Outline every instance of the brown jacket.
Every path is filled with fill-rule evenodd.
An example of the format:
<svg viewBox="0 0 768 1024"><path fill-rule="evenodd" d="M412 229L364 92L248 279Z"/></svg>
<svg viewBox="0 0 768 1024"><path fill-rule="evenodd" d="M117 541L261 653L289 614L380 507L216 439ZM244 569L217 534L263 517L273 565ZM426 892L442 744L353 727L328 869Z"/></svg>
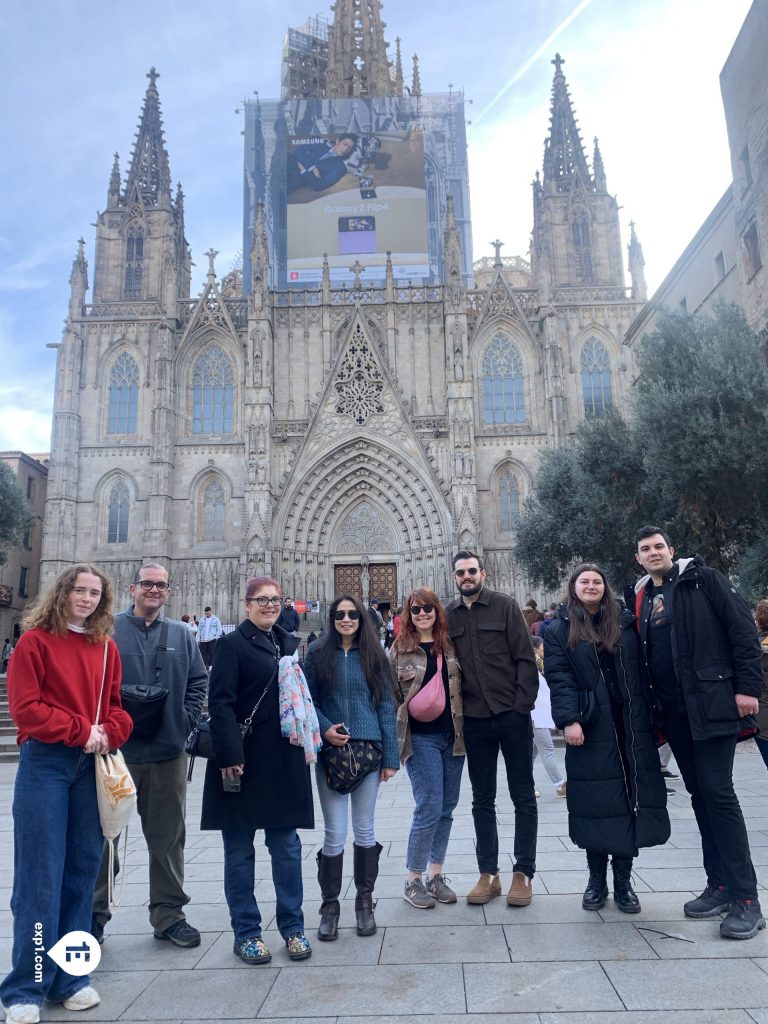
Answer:
<svg viewBox="0 0 768 1024"><path fill-rule="evenodd" d="M419 647L411 651L403 652L392 647L388 656L396 676L395 697L398 704L397 719L397 738L401 763L405 763L413 751L409 716L407 709L407 701L417 694L424 679L427 663L426 653ZM448 669L449 691L452 717L455 735L453 750L454 756L460 756L465 754L463 734L463 706L461 692L461 672L452 647L445 654Z"/></svg>

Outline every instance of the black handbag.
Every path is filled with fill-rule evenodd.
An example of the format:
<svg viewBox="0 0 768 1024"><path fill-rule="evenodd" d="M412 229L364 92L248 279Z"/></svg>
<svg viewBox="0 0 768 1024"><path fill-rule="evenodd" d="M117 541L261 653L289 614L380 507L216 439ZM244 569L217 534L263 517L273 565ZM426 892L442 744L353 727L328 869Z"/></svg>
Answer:
<svg viewBox="0 0 768 1024"><path fill-rule="evenodd" d="M580 716L579 721L583 729L588 729L592 727L599 721L600 715L600 708L594 690L588 689L579 689L579 702Z"/></svg>
<svg viewBox="0 0 768 1024"><path fill-rule="evenodd" d="M190 757L187 778L187 782L191 781L195 759L198 757L206 759L215 759L215 753L211 732L209 715L200 718L188 736L185 746L185 751ZM243 723L237 723L243 740L250 733L253 719L262 701L271 687L271 682L264 689L249 715Z"/></svg>
<svg viewBox="0 0 768 1024"><path fill-rule="evenodd" d="M350 793L357 789L368 775L381 769L383 754L381 746L372 740L350 740L344 746L339 747L328 744L321 748L320 755L325 772L326 781L329 789L342 794Z"/></svg>
<svg viewBox="0 0 768 1024"><path fill-rule="evenodd" d="M153 683L123 683L120 688L121 705L133 720L133 728L131 738L147 741L152 740L159 730L163 720L169 689L160 685L159 682L167 650L168 623L164 619L161 625L155 662Z"/></svg>

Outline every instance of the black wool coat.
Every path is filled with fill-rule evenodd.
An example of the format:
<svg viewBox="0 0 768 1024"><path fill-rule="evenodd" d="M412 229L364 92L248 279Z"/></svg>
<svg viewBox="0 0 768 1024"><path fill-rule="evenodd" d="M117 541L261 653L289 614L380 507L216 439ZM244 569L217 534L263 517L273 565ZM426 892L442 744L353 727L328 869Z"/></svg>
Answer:
<svg viewBox="0 0 768 1024"><path fill-rule="evenodd" d="M570 839L579 846L590 851L625 857L635 857L639 848L665 843L670 835L670 824L666 808L666 792L650 718L650 701L638 671L639 647L634 615L622 608L620 641L613 653L619 689L624 702L620 705L624 728L624 760L620 755L619 736L614 723L612 703L595 646L583 641L574 648L568 647L569 619L563 606L544 635L545 675L550 689L552 714L556 726L562 729L573 722L581 722L587 691L591 691L600 711L592 725L582 725L586 739L582 747L566 747L567 791Z"/></svg>
<svg viewBox="0 0 768 1024"><path fill-rule="evenodd" d="M246 619L238 628L218 641L210 677L209 704L212 739L217 758L208 762L204 784L201 826L202 830L285 828L314 828L314 818L310 777L302 746L292 746L281 734L279 717L278 660L274 647L266 634ZM244 767L240 793L224 793L220 769L243 763ZM272 630L283 655L293 654L299 641L275 625ZM267 686L267 691L254 718L250 734L242 740L239 724L245 721Z"/></svg>

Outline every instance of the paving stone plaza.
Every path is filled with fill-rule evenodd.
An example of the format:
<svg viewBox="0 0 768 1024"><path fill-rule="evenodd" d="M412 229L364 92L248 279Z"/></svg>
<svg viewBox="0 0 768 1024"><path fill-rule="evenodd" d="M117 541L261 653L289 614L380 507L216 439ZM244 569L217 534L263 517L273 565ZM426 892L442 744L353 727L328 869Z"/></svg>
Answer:
<svg viewBox="0 0 768 1024"><path fill-rule="evenodd" d="M360 939L355 932L350 850L344 884L340 936L336 943L314 942L319 903L314 856L322 840L321 828L303 832L306 925L315 950L310 961L292 964L274 927L274 895L266 849L257 846L257 893L273 958L270 966L247 966L235 957L223 889L223 853L219 834L199 832L203 772L198 764L189 794L186 887L191 899L187 918L203 932L201 947L187 951L154 940L147 916L147 856L137 819L132 829L122 904L107 929L102 961L92 980L102 997L101 1006L80 1015L84 1021L226 1022L248 1020L286 1024L360 1024L364 1021L475 1024L606 1024L768 1024L768 929L746 943L719 939L718 921L686 921L681 904L705 885L698 835L687 795L678 781L668 802L674 830L667 846L643 851L636 864L635 884L644 912L631 918L618 912L610 901L600 913L583 912L580 903L586 877L584 854L568 840L565 801L556 797L537 759L536 778L540 791L538 865L532 905L525 909L507 908L503 897L481 907L459 904L420 912L402 900L405 847L412 805L410 785L404 770L380 790L376 833L384 848L377 891L377 936ZM735 779L745 814L764 903L768 903L768 778L763 762L751 742L737 750ZM9 970L12 927L9 906L13 859L11 806L15 764L0 765L0 971ZM476 881L470 789L466 772L445 870L461 898ZM500 771L498 810L504 891L510 882L514 816ZM79 1020L73 1013L45 1004L42 1021Z"/></svg>

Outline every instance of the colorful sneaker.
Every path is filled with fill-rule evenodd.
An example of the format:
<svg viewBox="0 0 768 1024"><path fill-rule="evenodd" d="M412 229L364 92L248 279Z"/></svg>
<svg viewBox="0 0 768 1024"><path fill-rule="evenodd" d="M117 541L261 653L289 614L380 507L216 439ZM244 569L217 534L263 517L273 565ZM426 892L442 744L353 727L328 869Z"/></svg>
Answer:
<svg viewBox="0 0 768 1024"><path fill-rule="evenodd" d="M233 952L242 959L245 963L253 965L267 964L271 962L272 956L267 946L260 937L255 937L238 942L236 941L233 946Z"/></svg>
<svg viewBox="0 0 768 1024"><path fill-rule="evenodd" d="M311 946L307 938L302 932L291 934L285 941L288 952L289 959L297 961L309 958L312 954Z"/></svg>
<svg viewBox="0 0 768 1024"><path fill-rule="evenodd" d="M403 896L404 900L419 909L431 909L435 907L436 902L432 895L427 891L421 878L418 878L413 880L405 882Z"/></svg>
<svg viewBox="0 0 768 1024"><path fill-rule="evenodd" d="M759 900L755 899L734 899L727 914L720 925L720 934L722 938L739 939L749 939L755 937L758 932L766 927L766 922L762 915Z"/></svg>
<svg viewBox="0 0 768 1024"><path fill-rule="evenodd" d="M684 903L684 913L686 917L698 919L715 917L728 910L731 903L731 898L727 887L722 885L714 886L708 884L700 896Z"/></svg>
<svg viewBox="0 0 768 1024"><path fill-rule="evenodd" d="M35 1004L16 1004L6 1007L6 1024L39 1024L40 1018L40 1007Z"/></svg>
<svg viewBox="0 0 768 1024"><path fill-rule="evenodd" d="M442 874L437 874L429 879L425 888L427 893L433 897L439 902L445 904L452 904L457 902L457 897L455 892L448 886L446 877Z"/></svg>
<svg viewBox="0 0 768 1024"><path fill-rule="evenodd" d="M63 1001L63 1008L72 1011L83 1011L92 1008L100 1003L100 997L97 991L91 986L86 986L76 992L71 996Z"/></svg>

